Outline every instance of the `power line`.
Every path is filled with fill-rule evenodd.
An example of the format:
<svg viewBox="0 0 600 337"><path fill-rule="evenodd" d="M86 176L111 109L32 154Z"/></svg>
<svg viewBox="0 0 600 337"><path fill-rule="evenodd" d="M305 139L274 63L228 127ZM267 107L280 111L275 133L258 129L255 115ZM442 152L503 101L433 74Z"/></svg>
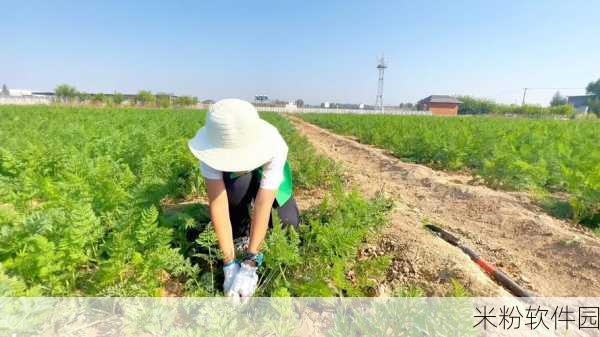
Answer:
<svg viewBox="0 0 600 337"><path fill-rule="evenodd" d="M523 94L522 101L522 105L525 105L526 95L528 90L583 90L587 88L578 88L558 87L550 88L546 87L548 88L523 88Z"/></svg>
<svg viewBox="0 0 600 337"><path fill-rule="evenodd" d="M564 87L556 87L538 88L534 88L528 87L530 88L525 88L523 89L534 90L574 90L587 89L585 88Z"/></svg>

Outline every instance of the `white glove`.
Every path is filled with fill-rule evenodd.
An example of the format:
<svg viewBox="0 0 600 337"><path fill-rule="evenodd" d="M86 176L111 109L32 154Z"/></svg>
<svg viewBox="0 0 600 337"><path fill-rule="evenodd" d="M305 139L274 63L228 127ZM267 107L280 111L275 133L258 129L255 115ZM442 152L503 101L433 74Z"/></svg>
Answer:
<svg viewBox="0 0 600 337"><path fill-rule="evenodd" d="M245 263L242 263L236 276L231 287L230 292L234 294L233 296L238 295L242 297L249 297L253 295L256 289L258 281L257 268L249 265Z"/></svg>
<svg viewBox="0 0 600 337"><path fill-rule="evenodd" d="M234 280L240 269L240 263L236 261L233 262L223 267L224 276L223 289L224 295L228 297L234 296L234 295L231 291L232 285Z"/></svg>

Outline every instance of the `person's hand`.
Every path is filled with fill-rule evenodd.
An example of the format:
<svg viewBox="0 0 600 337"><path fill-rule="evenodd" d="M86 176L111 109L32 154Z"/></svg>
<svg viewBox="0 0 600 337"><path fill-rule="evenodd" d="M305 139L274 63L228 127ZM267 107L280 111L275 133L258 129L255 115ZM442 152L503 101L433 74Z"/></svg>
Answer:
<svg viewBox="0 0 600 337"><path fill-rule="evenodd" d="M242 263L237 274L234 279L231 287L230 292L233 296L248 297L252 296L255 291L257 286L258 280L257 270L258 268L247 263Z"/></svg>
<svg viewBox="0 0 600 337"><path fill-rule="evenodd" d="M231 291L233 283L240 269L240 264L238 261L234 261L229 264L223 267L224 277L223 288L224 296L231 297L236 295Z"/></svg>

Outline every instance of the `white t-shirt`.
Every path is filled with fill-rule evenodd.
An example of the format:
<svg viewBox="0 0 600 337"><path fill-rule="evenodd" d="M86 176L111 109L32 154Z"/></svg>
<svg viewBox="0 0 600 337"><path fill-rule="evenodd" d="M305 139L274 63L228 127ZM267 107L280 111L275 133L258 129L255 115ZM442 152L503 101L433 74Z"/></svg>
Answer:
<svg viewBox="0 0 600 337"><path fill-rule="evenodd" d="M274 148L274 156L269 161L262 165L263 171L263 176L261 180L260 187L269 190L277 190L284 179L284 167L287 159L288 147L279 133L277 139L272 145ZM203 177L210 180L223 180L223 172L213 168L201 161L200 167Z"/></svg>

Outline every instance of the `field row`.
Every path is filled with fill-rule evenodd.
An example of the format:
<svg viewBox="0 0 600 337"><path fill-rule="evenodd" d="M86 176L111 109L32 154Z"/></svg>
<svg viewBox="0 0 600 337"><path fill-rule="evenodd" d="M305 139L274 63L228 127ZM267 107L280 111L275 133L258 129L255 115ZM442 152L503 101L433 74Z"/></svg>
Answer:
<svg viewBox="0 0 600 337"><path fill-rule="evenodd" d="M490 186L510 190L530 190L540 197L540 201L555 215L572 219L596 228L600 222L600 121L557 121L514 118L470 117L456 118L438 118L434 117L369 115L303 114L305 120L338 133L358 137L360 142L376 145L389 150L396 156L405 161L425 164L437 169L470 170Z"/></svg>

